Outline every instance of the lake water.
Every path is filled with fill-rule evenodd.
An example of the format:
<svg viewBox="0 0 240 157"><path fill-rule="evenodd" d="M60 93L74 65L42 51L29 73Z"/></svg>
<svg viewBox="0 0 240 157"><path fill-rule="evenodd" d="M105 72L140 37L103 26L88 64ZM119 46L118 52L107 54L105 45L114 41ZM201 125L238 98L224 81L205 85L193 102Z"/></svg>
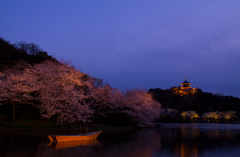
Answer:
<svg viewBox="0 0 240 157"><path fill-rule="evenodd" d="M55 156L64 157L76 157L74 156L83 157L240 157L240 124L205 124L201 123L199 124L160 124L154 128L148 128L136 131L128 132L103 132L96 141L64 143L59 143L55 144L50 142L46 135L50 132L51 133L54 131L0 131L0 157L51 157Z"/></svg>

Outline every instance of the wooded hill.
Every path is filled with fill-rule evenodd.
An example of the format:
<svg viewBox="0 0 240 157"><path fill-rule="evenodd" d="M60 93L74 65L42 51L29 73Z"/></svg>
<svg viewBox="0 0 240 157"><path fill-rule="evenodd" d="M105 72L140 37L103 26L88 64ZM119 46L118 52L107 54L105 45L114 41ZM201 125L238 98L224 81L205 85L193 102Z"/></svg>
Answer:
<svg viewBox="0 0 240 157"><path fill-rule="evenodd" d="M37 45L33 43L18 42L14 44L11 44L0 37L0 71L1 71L14 67L19 68L23 68L23 70L26 66L26 63L28 63L32 65L35 63L40 63L46 60L58 61L56 59L51 56L41 48Z"/></svg>
<svg viewBox="0 0 240 157"><path fill-rule="evenodd" d="M230 96L226 96L218 94L208 93L210 92L204 92L200 89L198 89L196 93L183 96L175 94L173 90L169 89L163 90L159 88L154 88L156 89L149 89L149 91L148 91L153 97L157 101L162 104L162 108L170 108L175 109L181 112L186 111L191 111L189 110L195 111L200 115L201 115L206 112L221 111L235 111L239 113L240 113L240 99L236 97Z"/></svg>

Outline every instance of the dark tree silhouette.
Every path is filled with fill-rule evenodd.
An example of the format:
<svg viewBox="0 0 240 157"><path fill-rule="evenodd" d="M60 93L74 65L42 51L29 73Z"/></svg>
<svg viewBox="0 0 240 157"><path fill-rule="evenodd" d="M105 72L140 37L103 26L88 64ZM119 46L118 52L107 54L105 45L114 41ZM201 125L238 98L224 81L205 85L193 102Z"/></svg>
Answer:
<svg viewBox="0 0 240 157"><path fill-rule="evenodd" d="M57 60L53 58L54 57L48 55L48 53L43 51L39 46L33 43L28 43L28 44L24 42L20 42L13 44L13 45L9 42L0 37L0 71L2 71L11 68L24 67L26 62L32 65L35 63L40 63L46 60L49 60L57 62ZM22 66L19 66L19 64L22 64Z"/></svg>
<svg viewBox="0 0 240 157"><path fill-rule="evenodd" d="M40 52L44 52L42 51L44 50L37 45L33 43L26 43L22 41L20 42L18 42L12 45L15 47L15 48L21 51L23 51L30 55L36 55Z"/></svg>

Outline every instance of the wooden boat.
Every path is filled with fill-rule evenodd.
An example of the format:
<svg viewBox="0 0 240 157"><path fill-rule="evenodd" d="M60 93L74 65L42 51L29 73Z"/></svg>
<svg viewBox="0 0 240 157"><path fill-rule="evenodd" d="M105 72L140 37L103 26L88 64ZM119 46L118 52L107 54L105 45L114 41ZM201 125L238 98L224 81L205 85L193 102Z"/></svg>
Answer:
<svg viewBox="0 0 240 157"><path fill-rule="evenodd" d="M56 149L60 149L72 147L83 146L100 146L101 144L97 139L93 139L91 140L87 140L77 141L61 142L51 142L47 145L50 147L54 147Z"/></svg>
<svg viewBox="0 0 240 157"><path fill-rule="evenodd" d="M61 142L76 141L81 141L95 139L102 133L102 130L94 132L84 134L70 135L48 135L48 139L49 138L51 142Z"/></svg>

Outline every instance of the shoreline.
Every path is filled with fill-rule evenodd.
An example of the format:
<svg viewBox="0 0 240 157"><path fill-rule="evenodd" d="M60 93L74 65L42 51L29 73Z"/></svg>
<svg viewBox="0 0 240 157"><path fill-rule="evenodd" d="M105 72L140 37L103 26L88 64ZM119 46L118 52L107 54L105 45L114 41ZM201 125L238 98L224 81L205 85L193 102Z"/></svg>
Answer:
<svg viewBox="0 0 240 157"><path fill-rule="evenodd" d="M90 127L72 127L72 128L64 126L60 127L45 127L41 126L37 127L33 126L0 126L0 131L50 131L63 132L61 131L68 132L90 132L94 131L103 130L105 132L124 132L131 131L136 129L138 129L134 127L130 127L112 126L108 126Z"/></svg>
<svg viewBox="0 0 240 157"><path fill-rule="evenodd" d="M33 127L27 126L29 127L24 126L22 127L16 126L18 127L8 126L0 126L0 131L57 131L61 132L61 131L82 132L89 132L93 131L102 130L105 132L123 132L136 130L141 128L137 127L129 127L111 126L91 127L85 127L81 129L82 128L69 128L65 127L61 128L47 127ZM180 122L182 123L176 122L158 122L160 123L155 123L155 125L154 127L158 126L162 124L189 124L193 123L198 124L240 124L240 123L234 123L210 122L204 123L206 122Z"/></svg>

